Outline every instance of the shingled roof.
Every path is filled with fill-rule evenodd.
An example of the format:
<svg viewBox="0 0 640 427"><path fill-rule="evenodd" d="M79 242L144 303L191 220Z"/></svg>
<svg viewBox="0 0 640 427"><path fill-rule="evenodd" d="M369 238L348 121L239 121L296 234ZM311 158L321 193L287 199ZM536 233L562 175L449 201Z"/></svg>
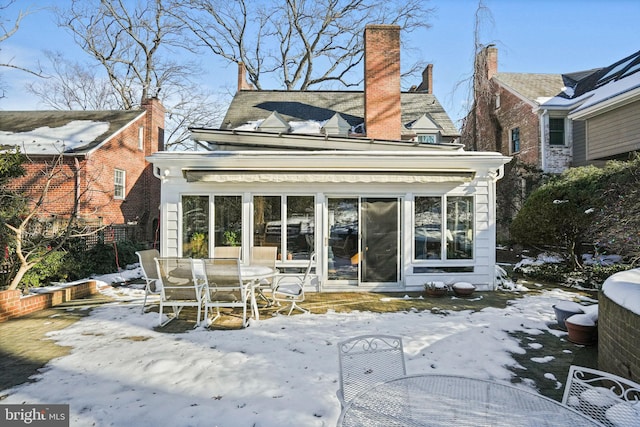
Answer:
<svg viewBox="0 0 640 427"><path fill-rule="evenodd" d="M255 91L246 90L237 92L230 105L220 129L234 129L246 123L266 119L272 112L277 111L286 121L304 121L308 120L321 121L328 120L338 112L353 128L364 123L364 93L359 91ZM433 94L422 92L406 92L401 94L401 120L405 126L426 114L441 128L442 135L448 137L458 137L459 133L442 106Z"/></svg>
<svg viewBox="0 0 640 427"><path fill-rule="evenodd" d="M13 146L19 146L24 153L35 155L52 155L61 153L70 154L85 154L109 139L121 129L143 114L146 110L112 111L66 111L54 110L52 111L0 111L0 148L7 148Z"/></svg>
<svg viewBox="0 0 640 427"><path fill-rule="evenodd" d="M535 103L539 103L541 98L546 99L561 95L566 84L562 74L546 74L524 73L501 73L496 74L493 79L498 81L502 85L509 88L523 97Z"/></svg>

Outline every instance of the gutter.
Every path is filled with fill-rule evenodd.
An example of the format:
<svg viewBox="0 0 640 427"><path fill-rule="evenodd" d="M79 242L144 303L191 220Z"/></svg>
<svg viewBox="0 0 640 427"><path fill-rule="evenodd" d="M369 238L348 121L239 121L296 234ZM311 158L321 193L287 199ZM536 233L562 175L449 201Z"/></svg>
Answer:
<svg viewBox="0 0 640 427"><path fill-rule="evenodd" d="M545 137L545 118L548 114L548 110L544 108L540 114L539 127L540 125L540 136L541 164L541 168L543 172L546 170L546 166Z"/></svg>

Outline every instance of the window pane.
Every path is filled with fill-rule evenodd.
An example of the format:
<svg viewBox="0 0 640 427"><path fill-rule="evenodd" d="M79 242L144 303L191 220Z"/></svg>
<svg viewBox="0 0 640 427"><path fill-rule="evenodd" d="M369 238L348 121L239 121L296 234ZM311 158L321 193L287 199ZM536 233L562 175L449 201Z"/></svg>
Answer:
<svg viewBox="0 0 640 427"><path fill-rule="evenodd" d="M564 119L560 118L549 118L549 145L564 145Z"/></svg>
<svg viewBox="0 0 640 427"><path fill-rule="evenodd" d="M442 204L441 197L416 197L415 201L414 236L414 255L415 259L441 259L442 235Z"/></svg>
<svg viewBox="0 0 640 427"><path fill-rule="evenodd" d="M287 196L287 255L291 254L291 259L310 259L310 253L314 251L314 230L315 218L314 213L315 209L314 196Z"/></svg>
<svg viewBox="0 0 640 427"><path fill-rule="evenodd" d="M215 216L214 220L215 226L214 246L241 246L242 242L242 201L241 196L214 196L214 203Z"/></svg>
<svg viewBox="0 0 640 427"><path fill-rule="evenodd" d="M473 213L473 197L460 196L462 197L447 197L447 259L471 259L473 255L473 224L474 220Z"/></svg>
<svg viewBox="0 0 640 427"><path fill-rule="evenodd" d="M119 199L125 199L125 171L116 169L114 171L114 198Z"/></svg>
<svg viewBox="0 0 640 427"><path fill-rule="evenodd" d="M514 128L511 132L512 152L519 152L520 150L520 143L519 128Z"/></svg>
<svg viewBox="0 0 640 427"><path fill-rule="evenodd" d="M201 258L209 258L209 196L182 196L182 234L183 252L182 256L186 257Z"/></svg>
<svg viewBox="0 0 640 427"><path fill-rule="evenodd" d="M254 210L254 246L278 246L278 254L282 254L281 213L281 196L255 196L253 200Z"/></svg>

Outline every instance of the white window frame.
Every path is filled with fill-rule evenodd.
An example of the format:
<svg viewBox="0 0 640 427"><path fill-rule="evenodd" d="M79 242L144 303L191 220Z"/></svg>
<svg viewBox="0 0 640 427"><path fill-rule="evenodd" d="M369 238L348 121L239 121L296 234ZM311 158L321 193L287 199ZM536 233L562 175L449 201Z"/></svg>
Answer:
<svg viewBox="0 0 640 427"><path fill-rule="evenodd" d="M126 196L126 171L121 169L114 169L114 199L119 200L124 200Z"/></svg>
<svg viewBox="0 0 640 427"><path fill-rule="evenodd" d="M437 142L437 135L435 134L418 134L417 136L417 140L419 143L432 144L438 143Z"/></svg>
<svg viewBox="0 0 640 427"><path fill-rule="evenodd" d="M138 132L138 149L141 151L145 150L144 149L144 126L140 126Z"/></svg>
<svg viewBox="0 0 640 427"><path fill-rule="evenodd" d="M566 147L567 145L567 121L565 117L558 117L550 116L548 119L548 139L547 144L548 142L549 147ZM551 120L562 120L563 124L563 131L562 137L563 135L563 140L562 144L552 144L551 141Z"/></svg>

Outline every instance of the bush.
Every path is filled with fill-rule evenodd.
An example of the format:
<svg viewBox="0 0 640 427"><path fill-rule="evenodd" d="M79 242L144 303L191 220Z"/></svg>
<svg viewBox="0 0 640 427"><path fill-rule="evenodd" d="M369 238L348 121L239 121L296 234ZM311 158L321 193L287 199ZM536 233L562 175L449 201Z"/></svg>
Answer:
<svg viewBox="0 0 640 427"><path fill-rule="evenodd" d="M55 251L48 256L45 260L37 264L32 268L26 272L21 281L21 285L25 287L35 287L48 286L53 281L66 281L68 277L68 273L64 267L65 263L66 252L62 251Z"/></svg>
<svg viewBox="0 0 640 427"><path fill-rule="evenodd" d="M69 250L66 261L67 271L71 280L75 280L88 277L93 274L106 274L118 272L118 267L125 269L127 265L138 262L138 258L135 254L136 250L145 249L142 245L129 241L117 242L117 261L113 243L106 244L102 243L98 244L86 251L84 242L78 241Z"/></svg>

